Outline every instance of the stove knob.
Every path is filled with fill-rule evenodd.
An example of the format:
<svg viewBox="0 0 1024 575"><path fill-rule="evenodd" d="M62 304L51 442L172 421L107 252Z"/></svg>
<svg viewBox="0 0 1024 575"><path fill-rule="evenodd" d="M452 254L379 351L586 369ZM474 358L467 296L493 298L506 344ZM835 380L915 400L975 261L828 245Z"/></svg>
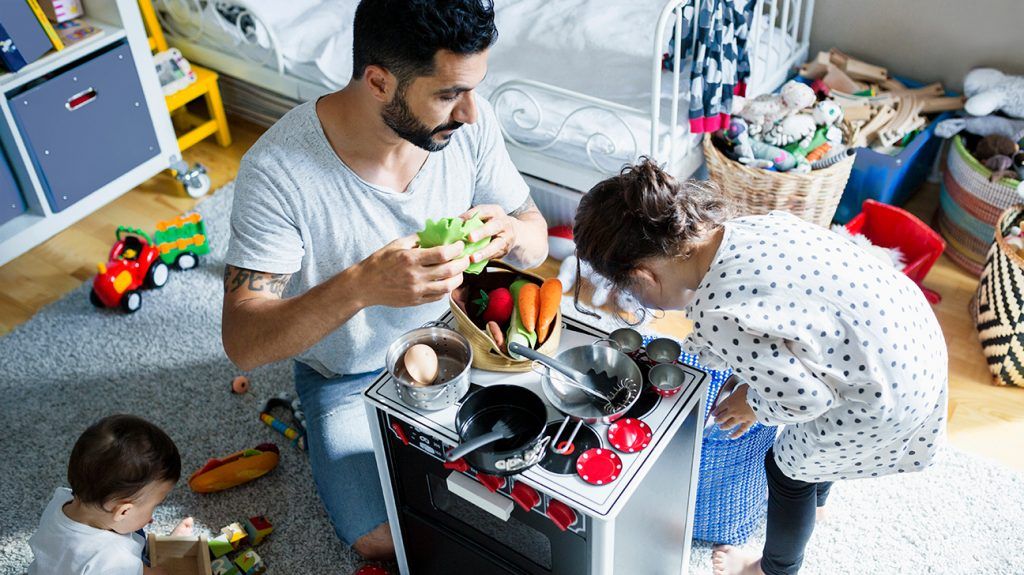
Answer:
<svg viewBox="0 0 1024 575"><path fill-rule="evenodd" d="M462 458L450 462L446 461L443 462L443 466L445 469L454 470L463 473L469 470L469 466L467 462Z"/></svg>
<svg viewBox="0 0 1024 575"><path fill-rule="evenodd" d="M405 445L409 445L409 441L407 437L403 428L400 423L396 421L391 421L390 427L393 431L398 439Z"/></svg>
<svg viewBox="0 0 1024 575"><path fill-rule="evenodd" d="M563 503L553 499L549 502L546 514L563 532L576 522L577 517L575 511Z"/></svg>
<svg viewBox="0 0 1024 575"><path fill-rule="evenodd" d="M511 498L525 511L530 511L539 504L541 498L536 490L521 482L515 482L511 491Z"/></svg>
<svg viewBox="0 0 1024 575"><path fill-rule="evenodd" d="M495 476L478 472L475 478L491 492L494 493L506 485L506 480L502 477Z"/></svg>

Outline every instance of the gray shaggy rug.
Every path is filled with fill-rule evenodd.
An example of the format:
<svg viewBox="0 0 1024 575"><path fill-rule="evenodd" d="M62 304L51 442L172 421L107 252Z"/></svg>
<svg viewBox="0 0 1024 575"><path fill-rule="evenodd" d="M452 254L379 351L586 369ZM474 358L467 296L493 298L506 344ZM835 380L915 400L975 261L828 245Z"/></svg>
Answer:
<svg viewBox="0 0 1024 575"><path fill-rule="evenodd" d="M224 356L220 340L221 279L232 193L230 184L198 206L206 221L213 251L197 270L173 273L166 288L144 294L143 310L132 315L94 309L88 301L88 284L48 307L0 341L0 392L4 396L2 418L7 431L0 441L0 574L23 574L32 557L27 543L55 486L64 485L68 453L78 434L94 420L115 412L131 412L147 418L167 430L181 449L185 477L209 459L272 440L280 445L281 463L273 473L249 484L213 495L195 495L182 481L158 510L153 530L166 533L183 515L194 515L198 529L217 531L221 526L257 514L267 514L277 529L258 550L274 574L347 574L363 563L335 538L315 490L305 455L259 421L256 414L265 399L281 391L293 393L290 365L284 362L249 372L254 388L244 396L229 393L230 380L239 373ZM994 464L948 449L932 469L918 474L837 484L830 499L831 521L817 528L808 550L804 573L1024 573L1024 477ZM695 546L691 572L710 573L710 551L706 545ZM763 528L749 543L755 547L763 540Z"/></svg>

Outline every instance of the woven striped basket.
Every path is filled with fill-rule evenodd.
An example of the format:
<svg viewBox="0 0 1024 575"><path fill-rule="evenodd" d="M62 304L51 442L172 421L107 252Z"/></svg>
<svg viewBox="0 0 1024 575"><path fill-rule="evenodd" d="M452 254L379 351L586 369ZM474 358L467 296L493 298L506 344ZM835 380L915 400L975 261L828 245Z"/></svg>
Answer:
<svg viewBox="0 0 1024 575"><path fill-rule="evenodd" d="M970 304L970 311L975 320L980 340L994 384L1024 387L1024 260L1013 247L1007 244L1005 237L1011 227L1019 225L1024 214L1024 205L1018 205L1004 211L995 230L995 240L990 249L977 291Z"/></svg>
<svg viewBox="0 0 1024 575"><path fill-rule="evenodd" d="M990 182L991 171L984 167L965 147L962 138L954 136L944 163L942 188L937 223L940 232L949 244L947 255L956 263L974 275L981 275L994 235L995 225L1003 211L1021 201L1015 189L1019 183L1016 179L1005 178L996 182Z"/></svg>
<svg viewBox="0 0 1024 575"><path fill-rule="evenodd" d="M718 184L724 193L735 205L741 215L755 215L766 214L774 210L787 211L803 219L826 227L831 223L840 201L856 157L852 156L829 167L804 174L782 173L750 167L730 159L715 147L708 133L702 141L710 179Z"/></svg>
<svg viewBox="0 0 1024 575"><path fill-rule="evenodd" d="M765 455L774 442L778 428L755 424L746 434L736 439L729 439L725 433L712 433L703 438L693 532L693 539L715 543L738 545L744 543L761 522L767 509L767 483L764 466ZM711 378L704 416L709 417L711 402L732 372L710 370ZM684 353L679 358L683 364L700 367L697 356ZM644 346L653 338L644 336Z"/></svg>

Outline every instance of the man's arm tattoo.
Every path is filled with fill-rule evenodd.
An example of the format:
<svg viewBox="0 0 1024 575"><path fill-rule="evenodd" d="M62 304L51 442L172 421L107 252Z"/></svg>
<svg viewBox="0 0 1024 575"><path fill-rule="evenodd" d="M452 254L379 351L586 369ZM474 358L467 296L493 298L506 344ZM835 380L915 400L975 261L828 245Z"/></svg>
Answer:
<svg viewBox="0 0 1024 575"><path fill-rule="evenodd" d="M224 286L225 292L235 292L245 285L249 291L268 291L279 297L282 295L292 274L272 274L226 265L224 273Z"/></svg>
<svg viewBox="0 0 1024 575"><path fill-rule="evenodd" d="M531 196L528 196L525 202L518 208L512 211L509 215L513 217L518 217L531 210L537 207Z"/></svg>

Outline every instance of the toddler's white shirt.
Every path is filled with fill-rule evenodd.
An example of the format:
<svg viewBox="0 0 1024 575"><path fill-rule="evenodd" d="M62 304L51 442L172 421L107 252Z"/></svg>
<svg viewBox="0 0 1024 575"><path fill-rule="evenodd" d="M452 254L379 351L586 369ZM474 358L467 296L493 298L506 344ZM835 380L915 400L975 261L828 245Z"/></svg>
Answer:
<svg viewBox="0 0 1024 575"><path fill-rule="evenodd" d="M60 487L56 489L42 516L38 531L28 540L35 559L29 566L28 575L141 575L143 571L142 555L146 542L139 534L121 534L96 528L74 521L65 515L62 508L74 498L70 489Z"/></svg>

